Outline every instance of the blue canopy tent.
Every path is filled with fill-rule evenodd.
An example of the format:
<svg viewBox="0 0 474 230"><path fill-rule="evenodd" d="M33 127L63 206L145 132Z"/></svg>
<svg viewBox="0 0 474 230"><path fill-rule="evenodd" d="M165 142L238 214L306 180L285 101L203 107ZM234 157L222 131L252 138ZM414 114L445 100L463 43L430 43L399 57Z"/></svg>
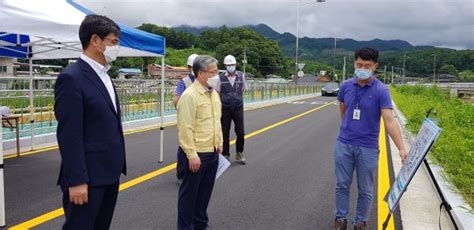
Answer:
<svg viewBox="0 0 474 230"><path fill-rule="evenodd" d="M4 32L0 32L0 56L8 57L21 58L28 58L27 55L28 51L28 47L21 46L21 44L26 44L30 42L29 36L16 34L11 34ZM18 47L16 44L18 44L19 43Z"/></svg>
<svg viewBox="0 0 474 230"><path fill-rule="evenodd" d="M71 0L51 0L46 2L41 2L33 0L24 0L20 1L8 0L3 0L0 3L0 56L15 57L29 59L49 59L72 58L78 57L82 51L78 35L79 26L86 15L94 14L93 12ZM121 46L119 56L127 57L138 56L165 56L165 38L161 36L149 33L118 23L122 33L120 38Z"/></svg>
<svg viewBox="0 0 474 230"><path fill-rule="evenodd" d="M80 24L86 15L94 13L72 0L51 0L47 1L27 0L1 0L0 5L0 57L7 57L28 59L30 64L30 106L33 108L33 77L32 68L33 60L48 59L78 58L82 52L82 49L78 34ZM161 57L161 65L164 66L165 46L165 37L149 33L118 23L121 29L119 57ZM163 127L164 101L164 77L161 77L161 127ZM34 149L34 109L30 110L31 128L31 149ZM0 217L0 227L5 225L3 195L0 195ZM161 129L159 162L163 162L163 129ZM0 194L3 194L3 167L0 167ZM0 157L0 165L3 165L3 157ZM164 67L160 75L164 76Z"/></svg>

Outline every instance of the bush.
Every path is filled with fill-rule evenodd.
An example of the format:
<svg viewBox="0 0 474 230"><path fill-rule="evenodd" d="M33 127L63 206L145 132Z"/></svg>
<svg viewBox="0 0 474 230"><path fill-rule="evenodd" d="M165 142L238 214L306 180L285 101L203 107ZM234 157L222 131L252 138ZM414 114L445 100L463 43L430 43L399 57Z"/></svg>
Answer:
<svg viewBox="0 0 474 230"><path fill-rule="evenodd" d="M437 87L411 86L400 86L396 87L391 87L391 91L393 99L401 111L407 119L407 127L413 133L417 133L428 110L433 108L432 116L439 118L439 126L443 129L438 139L434 145L428 156L444 168L447 177L457 188L472 207L474 207L474 106L463 101L457 98L451 97L449 93Z"/></svg>

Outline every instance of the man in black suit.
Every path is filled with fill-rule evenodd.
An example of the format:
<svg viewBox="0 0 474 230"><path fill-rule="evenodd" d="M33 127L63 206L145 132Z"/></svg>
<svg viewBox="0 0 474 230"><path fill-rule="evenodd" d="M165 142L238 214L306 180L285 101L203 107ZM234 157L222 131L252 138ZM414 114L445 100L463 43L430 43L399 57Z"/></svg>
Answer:
<svg viewBox="0 0 474 230"><path fill-rule="evenodd" d="M126 173L125 147L121 119L120 103L111 80L107 73L110 68L109 63L116 59L119 46L120 27L106 16L90 15L85 17L80 26L79 35L83 49L80 59L66 68L57 79L55 87L55 115L58 121L57 138L62 161L58 182L63 192L63 206L65 213L65 222L62 229L109 229L117 199L120 175Z"/></svg>

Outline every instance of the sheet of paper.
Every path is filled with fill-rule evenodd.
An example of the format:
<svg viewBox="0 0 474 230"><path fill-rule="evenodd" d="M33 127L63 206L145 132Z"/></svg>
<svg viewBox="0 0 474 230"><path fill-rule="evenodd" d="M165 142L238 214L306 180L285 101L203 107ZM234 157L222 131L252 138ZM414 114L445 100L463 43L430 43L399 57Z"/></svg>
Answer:
<svg viewBox="0 0 474 230"><path fill-rule="evenodd" d="M216 179L218 179L227 169L231 164L222 154L219 154L219 162L217 171L215 180Z"/></svg>

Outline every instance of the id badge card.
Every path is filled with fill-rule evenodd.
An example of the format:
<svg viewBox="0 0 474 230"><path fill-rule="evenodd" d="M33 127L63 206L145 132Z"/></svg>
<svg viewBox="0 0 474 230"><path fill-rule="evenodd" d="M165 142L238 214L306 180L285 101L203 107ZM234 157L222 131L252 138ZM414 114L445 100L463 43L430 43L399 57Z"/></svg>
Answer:
<svg viewBox="0 0 474 230"><path fill-rule="evenodd" d="M360 111L361 113L360 109L356 108L355 110L354 108L353 115L353 120L360 120Z"/></svg>

